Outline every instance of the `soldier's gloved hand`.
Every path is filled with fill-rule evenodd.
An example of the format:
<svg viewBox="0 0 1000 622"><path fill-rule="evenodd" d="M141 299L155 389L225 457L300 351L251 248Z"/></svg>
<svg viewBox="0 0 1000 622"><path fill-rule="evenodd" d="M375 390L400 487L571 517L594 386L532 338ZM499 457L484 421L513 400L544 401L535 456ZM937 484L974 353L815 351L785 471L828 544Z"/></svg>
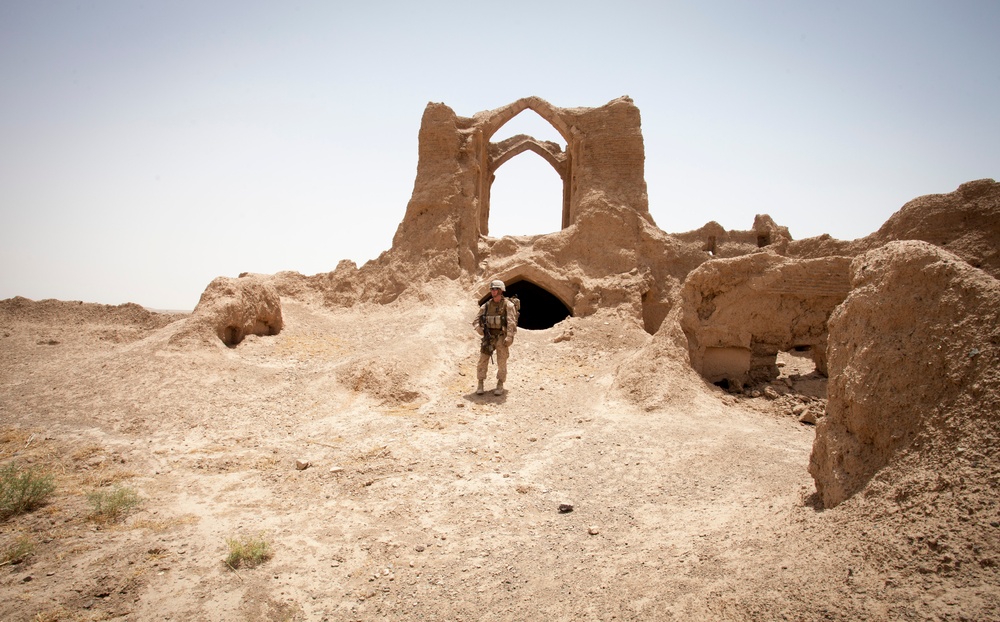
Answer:
<svg viewBox="0 0 1000 622"><path fill-rule="evenodd" d="M504 342L505 344L505 346L509 347L512 343L513 342L513 338L511 337L507 337Z"/></svg>

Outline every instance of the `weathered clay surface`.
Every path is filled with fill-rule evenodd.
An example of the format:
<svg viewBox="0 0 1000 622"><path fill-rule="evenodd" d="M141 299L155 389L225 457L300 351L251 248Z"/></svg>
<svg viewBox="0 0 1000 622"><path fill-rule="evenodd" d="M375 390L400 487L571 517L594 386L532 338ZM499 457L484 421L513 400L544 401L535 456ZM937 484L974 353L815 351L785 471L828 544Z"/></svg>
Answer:
<svg viewBox="0 0 1000 622"><path fill-rule="evenodd" d="M230 347L238 344L248 335L266 336L279 334L283 326L280 297L270 277L259 275L243 275L238 278L218 277L212 281L203 293L184 329L171 337L171 343L178 344L193 340L205 343L220 343Z"/></svg>
<svg viewBox="0 0 1000 622"><path fill-rule="evenodd" d="M981 268L996 278L1000 278L1000 184L991 179L982 179L961 184L957 190L944 194L935 194L919 197L905 204L899 211L892 215L878 231L864 239L866 248L875 248L895 240L922 240L948 250L975 267Z"/></svg>
<svg viewBox="0 0 1000 622"><path fill-rule="evenodd" d="M419 132L419 159L412 197L389 250L361 267L343 260L334 271L309 277L288 271L273 278L280 294L336 307L350 307L360 302L391 303L407 291L443 279L468 290L471 298L478 298L491 278L528 283L546 293L571 316L584 317L604 309L641 322L647 333L656 334L666 321L683 322L691 365L711 382L726 381L732 390L775 377L774 354L787 348L810 348L818 372L826 369L825 320L848 291L846 266L850 258L896 239L921 239L949 248L971 263L996 275L1000 269L996 250L1000 225L1000 185L990 179L966 183L953 193L921 197L908 203L876 233L851 242L824 235L799 241L765 214L757 215L748 231L727 231L714 221L697 230L667 235L649 215L643 172L643 146L638 108L625 96L598 108L559 108L534 96L464 118L442 103L427 104ZM490 185L498 167L525 150L540 154L564 181L563 230L551 234L494 238L488 235ZM541 115L566 139L566 147L521 134L496 143L490 140L505 122L526 111ZM662 387L632 387L629 392L657 404L667 398ZM689 283L682 298L682 285L699 265L705 267ZM682 300L688 312L674 314Z"/></svg>
<svg viewBox="0 0 1000 622"><path fill-rule="evenodd" d="M935 245L954 253L970 264L1000 279L1000 202L1000 184L992 179L983 179L963 183L953 192L921 196L909 201L888 219L876 232L854 241L841 241L826 235L789 242L785 252L790 256L808 258L836 255L853 256L898 240L921 240Z"/></svg>
<svg viewBox="0 0 1000 622"><path fill-rule="evenodd" d="M894 242L856 258L852 264L852 292L829 321L829 380L827 416L820 421L809 467L824 505L832 508L865 486L871 477L903 453L911 452L948 462L962 452L994 451L998 429L1000 360L1000 282L948 252L922 241Z"/></svg>
<svg viewBox="0 0 1000 622"><path fill-rule="evenodd" d="M849 258L839 257L805 260L790 259L771 252L758 252L742 257L706 262L689 274L681 291L682 310L680 320L688 341L692 366L710 382L725 382L730 389L769 381L779 376L775 361L778 352L796 349L811 349L818 371L826 373L827 317L847 295Z"/></svg>

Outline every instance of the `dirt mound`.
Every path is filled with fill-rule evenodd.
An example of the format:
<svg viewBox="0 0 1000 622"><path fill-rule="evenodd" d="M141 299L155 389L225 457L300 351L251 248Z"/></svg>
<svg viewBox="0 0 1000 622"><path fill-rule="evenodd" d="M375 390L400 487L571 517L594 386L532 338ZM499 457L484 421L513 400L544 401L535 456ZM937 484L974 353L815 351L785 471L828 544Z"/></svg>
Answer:
<svg viewBox="0 0 1000 622"><path fill-rule="evenodd" d="M809 468L825 507L833 507L863 488L875 474L907 453L909 469L921 463L932 479L973 455L987 469L1000 466L996 448L1000 424L995 416L1000 404L1000 282L949 253L922 241L895 242L856 258L852 264L852 293L830 318L828 408L819 426Z"/></svg>
<svg viewBox="0 0 1000 622"><path fill-rule="evenodd" d="M135 303L127 303L115 306L77 301L63 301L50 299L35 301L22 297L16 297L0 301L0 320L7 324L14 321L23 322L33 322L67 326L83 324L111 324L150 329L160 328L187 315L185 314L163 313L151 311Z"/></svg>
<svg viewBox="0 0 1000 622"><path fill-rule="evenodd" d="M209 284L183 329L171 337L170 344L175 345L192 342L207 344L220 343L230 347L236 346L248 335L266 336L279 334L283 326L280 297L277 289L267 276L244 274L238 278L218 277Z"/></svg>
<svg viewBox="0 0 1000 622"><path fill-rule="evenodd" d="M141 339L172 323L185 318L187 314L153 312L133 303L110 305L48 299L35 302L22 296L0 301L0 323L6 328L0 332L0 336L37 345L56 346L64 343L68 340L93 338L109 344L128 343Z"/></svg>

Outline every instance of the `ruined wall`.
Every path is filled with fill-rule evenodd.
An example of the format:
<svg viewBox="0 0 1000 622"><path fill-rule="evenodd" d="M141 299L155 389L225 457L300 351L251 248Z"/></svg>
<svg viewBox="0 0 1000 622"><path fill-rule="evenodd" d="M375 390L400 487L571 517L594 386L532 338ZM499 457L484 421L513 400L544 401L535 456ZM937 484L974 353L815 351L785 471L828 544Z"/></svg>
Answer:
<svg viewBox="0 0 1000 622"><path fill-rule="evenodd" d="M622 97L598 109L577 108L561 110L562 115L571 125L574 140L569 144L572 163L572 191L570 209L570 224L576 221L585 210L610 205L627 206L642 217L652 222L648 212L648 200L644 175L644 148L639 111L630 98Z"/></svg>
<svg viewBox="0 0 1000 622"><path fill-rule="evenodd" d="M1000 186L989 179L962 185L954 194L925 196L908 204L877 233L848 243L825 236L798 241L766 214L757 215L750 230L728 231L713 221L692 232L673 235L660 231L649 214L644 171L644 150L639 111L630 98L624 96L597 108L559 108L537 97L529 97L464 118L442 103L428 103L421 121L417 170L412 196L389 251L360 268L342 262L335 271L307 279L285 275L276 281L282 291L299 295L311 290L327 304L350 305L359 300L390 303L412 286L444 277L474 290L493 277L510 282L525 280L543 289L574 315L588 315L601 308L625 308L653 335L680 302L682 285L694 270L708 261L713 267L695 276L685 291L693 311L683 315L692 364L714 381L725 379L735 386L768 378L774 373L773 357L779 349L809 346L820 372L825 370L825 319L847 293L845 265L851 257L891 240L912 237L930 240L954 250L971 263L1000 274L1000 255L996 250L1000 218ZM544 235L492 238L488 234L490 188L497 168L513 157L530 149L544 158L564 182L562 231ZM493 137L509 120L526 111L540 115L566 140L566 148L521 134L495 143ZM813 263L761 264L760 251L773 258L780 256ZM716 264L719 260L747 258L735 264ZM754 300L752 313L744 300Z"/></svg>
<svg viewBox="0 0 1000 622"><path fill-rule="evenodd" d="M394 236L392 250L400 262L426 262L427 278L439 275L456 278L463 272L474 271L477 262L476 249L479 237L476 178L479 165L473 143L475 134L468 119L460 119L447 105L431 103L425 109L419 134L418 164L414 188L405 215Z"/></svg>
<svg viewBox="0 0 1000 622"><path fill-rule="evenodd" d="M852 293L830 318L828 403L826 416L820 421L808 467L825 507L833 507L865 487L874 475L907 453L946 465L996 451L1000 422L996 416L1000 403L1000 282L952 254L923 241L894 242L855 258L851 266Z"/></svg>
<svg viewBox="0 0 1000 622"><path fill-rule="evenodd" d="M726 230L718 223L712 220L700 228L689 232L673 234L678 240L698 246L713 257L720 258L738 257L756 252L762 248L769 248L781 254L786 254L785 250L791 241L791 236L787 227L777 225L769 215L759 214L755 216L752 228L748 230Z"/></svg>
<svg viewBox="0 0 1000 622"><path fill-rule="evenodd" d="M895 240L921 240L935 245L955 254L971 265L982 269L1000 279L1000 184L989 178L963 183L952 193L926 195L910 201L888 219L878 231L863 239L863 250L873 249Z"/></svg>
<svg viewBox="0 0 1000 622"><path fill-rule="evenodd" d="M804 347L810 348L818 371L826 373L827 319L835 307L843 301L849 292L848 269L851 258L837 257L807 260L790 259L771 252L758 252L747 256L706 262L689 274L681 291L681 326L688 340L691 365L710 382L725 382L732 388L766 382L779 376L775 361L778 352Z"/></svg>
<svg viewBox="0 0 1000 622"><path fill-rule="evenodd" d="M565 154L541 142L521 140L521 149L545 150L556 170L565 180L567 202L564 217L567 226L572 225L586 209L610 206L625 206L650 221L644 176L644 152L639 111L628 97L619 98L600 108L558 108L537 97L528 97L497 109L478 113L471 118L458 117L446 104L429 103L422 118L419 140L419 163L412 197L393 241L393 251L410 259L430 262L428 277L441 275L456 278L460 272L473 273L482 257L480 238L488 232L489 192L495 168L510 157L511 144L498 145L489 139L508 121L526 110L532 110L551 123L568 142Z"/></svg>

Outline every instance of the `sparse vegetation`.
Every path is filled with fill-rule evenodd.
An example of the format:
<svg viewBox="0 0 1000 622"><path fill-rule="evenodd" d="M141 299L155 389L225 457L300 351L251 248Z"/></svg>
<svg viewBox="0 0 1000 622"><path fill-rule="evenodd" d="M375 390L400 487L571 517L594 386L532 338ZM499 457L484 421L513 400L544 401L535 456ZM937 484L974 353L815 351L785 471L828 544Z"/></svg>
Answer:
<svg viewBox="0 0 1000 622"><path fill-rule="evenodd" d="M0 566L5 566L9 564L17 564L23 561L34 552L35 542L29 537L25 536L16 539L15 541L0 551Z"/></svg>
<svg viewBox="0 0 1000 622"><path fill-rule="evenodd" d="M32 622L57 622L61 620L68 619L69 615L66 609L62 607L56 607L56 608L37 613L33 619L32 617Z"/></svg>
<svg viewBox="0 0 1000 622"><path fill-rule="evenodd" d="M99 490L88 494L88 500L94 508L89 518L101 522L115 522L120 520L132 510L140 505L142 500L136 491L128 487L117 487L111 491Z"/></svg>
<svg viewBox="0 0 1000 622"><path fill-rule="evenodd" d="M255 536L243 536L236 538L226 538L229 552L225 562L229 567L235 570L238 566L251 567L256 567L271 558L272 554L270 544L262 533Z"/></svg>
<svg viewBox="0 0 1000 622"><path fill-rule="evenodd" d="M35 468L22 469L12 463L0 468L0 520L5 520L14 515L29 511L42 504L55 488L53 475L44 474Z"/></svg>

